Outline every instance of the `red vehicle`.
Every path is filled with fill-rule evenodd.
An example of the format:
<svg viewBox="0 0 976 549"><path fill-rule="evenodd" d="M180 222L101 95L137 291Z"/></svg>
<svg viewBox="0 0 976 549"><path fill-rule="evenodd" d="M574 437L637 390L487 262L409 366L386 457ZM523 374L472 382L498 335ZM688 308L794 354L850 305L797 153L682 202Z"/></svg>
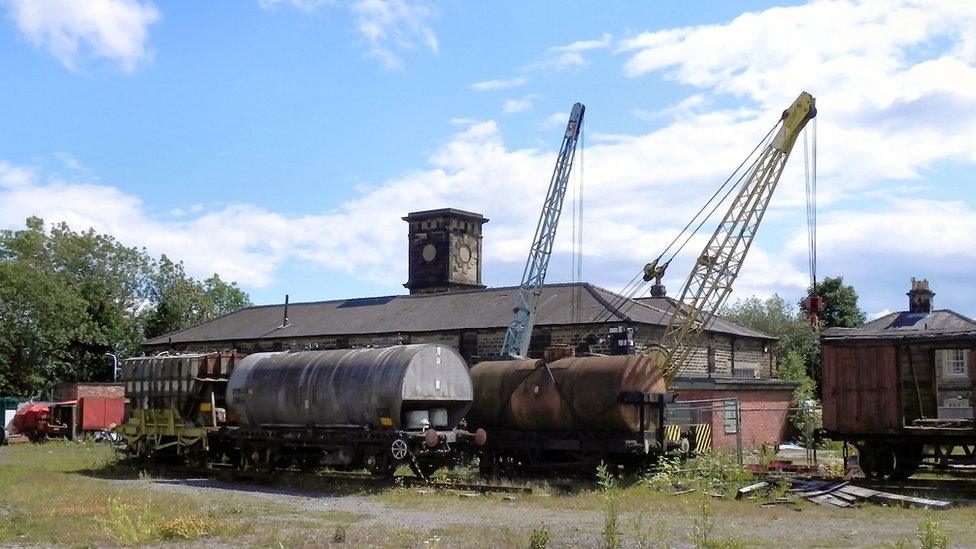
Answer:
<svg viewBox="0 0 976 549"><path fill-rule="evenodd" d="M27 404L18 410L13 421L14 434L24 434L34 442L47 437L60 437L72 439L81 434L111 429L124 422L124 398L100 398L86 397L81 399L56 402L38 402Z"/></svg>

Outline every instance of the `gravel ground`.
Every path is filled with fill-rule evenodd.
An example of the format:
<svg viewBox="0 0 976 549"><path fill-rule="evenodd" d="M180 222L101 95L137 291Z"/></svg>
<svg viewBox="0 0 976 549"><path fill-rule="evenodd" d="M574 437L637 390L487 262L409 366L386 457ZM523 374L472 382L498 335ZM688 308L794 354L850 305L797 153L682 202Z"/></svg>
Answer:
<svg viewBox="0 0 976 549"><path fill-rule="evenodd" d="M310 514L338 512L357 517L352 522L359 531L414 532L418 536L406 539L403 545L422 544L419 540L439 532L464 530L490 532L497 529L518 532L522 536L543 524L550 531L555 546L594 546L599 544L604 518L601 499L591 495L518 496L480 495L475 496L415 489L394 489L377 493L349 494L336 492L303 490L236 482L231 483L202 478L114 480L108 482L136 484L150 490L231 498L243 496L274 504L288 510L279 517L268 517L283 522ZM830 509L806 503L761 509L755 502L714 502L714 537L738 539L744 546L847 547L912 546L916 541L916 527L922 516L921 512L868 506L858 509ZM648 529L661 522L668 524L672 547L692 546L688 538L697 519L698 500L691 496L677 496L663 501L658 497L634 508L633 501L624 510L621 522L625 539L632 541L631 524L638 513L646 513ZM976 518L975 510L955 510L941 515L955 547L976 547L971 526ZM435 538L442 545L453 546L465 543L447 537ZM488 545L510 544L482 539Z"/></svg>

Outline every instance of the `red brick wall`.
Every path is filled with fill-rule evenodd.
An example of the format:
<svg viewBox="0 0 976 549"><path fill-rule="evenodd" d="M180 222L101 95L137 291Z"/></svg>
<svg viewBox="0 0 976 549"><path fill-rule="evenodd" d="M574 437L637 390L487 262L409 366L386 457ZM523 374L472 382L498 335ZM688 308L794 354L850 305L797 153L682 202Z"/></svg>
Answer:
<svg viewBox="0 0 976 549"><path fill-rule="evenodd" d="M56 401L76 400L82 398L99 398L108 399L125 397L124 387L121 383L117 384L105 383L59 383L54 387L53 396Z"/></svg>
<svg viewBox="0 0 976 549"><path fill-rule="evenodd" d="M731 399L736 398L740 399L741 422L741 438L743 447L759 446L765 443L770 445L782 443L792 394L791 390L780 389L744 390L681 390L678 395L679 401L714 399ZM722 403L715 403L712 415L713 449L730 450L736 448L736 434L725 434L724 410Z"/></svg>

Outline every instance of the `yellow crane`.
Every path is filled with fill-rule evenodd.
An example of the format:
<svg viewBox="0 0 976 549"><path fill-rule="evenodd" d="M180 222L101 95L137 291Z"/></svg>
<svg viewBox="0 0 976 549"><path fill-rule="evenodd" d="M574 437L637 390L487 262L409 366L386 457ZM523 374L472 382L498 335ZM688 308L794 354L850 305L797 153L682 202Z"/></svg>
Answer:
<svg viewBox="0 0 976 549"><path fill-rule="evenodd" d="M622 293L621 305L643 288L647 282L654 281L656 286L661 287L661 280L672 259L704 223L728 197L734 195L730 206L696 261L671 312L660 343L663 359L659 362L665 382L669 386L698 346L705 330L731 291L796 141L807 122L816 116L815 99L810 93L802 92L759 144L658 258L650 262L628 287L634 288L629 294L626 288ZM683 243L674 248L682 238ZM697 222L697 227L688 231Z"/></svg>

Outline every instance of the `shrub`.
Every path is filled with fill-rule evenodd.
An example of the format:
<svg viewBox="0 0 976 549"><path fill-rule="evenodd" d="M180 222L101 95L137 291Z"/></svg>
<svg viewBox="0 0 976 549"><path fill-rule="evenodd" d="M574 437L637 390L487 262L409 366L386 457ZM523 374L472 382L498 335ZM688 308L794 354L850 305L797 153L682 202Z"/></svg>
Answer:
<svg viewBox="0 0 976 549"><path fill-rule="evenodd" d="M946 549L948 546L948 536L943 530L943 522L933 517L931 513L927 513L917 527L917 536L919 540L920 547L923 549Z"/></svg>
<svg viewBox="0 0 976 549"><path fill-rule="evenodd" d="M337 525L332 535L331 540L333 544L344 544L346 541L347 527L344 525Z"/></svg>
<svg viewBox="0 0 976 549"><path fill-rule="evenodd" d="M711 452L706 454L700 454L691 460L685 461L679 458L662 458L655 472L644 480L645 484L654 489L660 490L685 489L694 489L700 491L729 491L753 480L754 476L744 466L739 464L737 456L730 452Z"/></svg>
<svg viewBox="0 0 976 549"><path fill-rule="evenodd" d="M530 549L545 549L549 544L551 540L550 532L544 524L538 528L533 530L530 535Z"/></svg>
<svg viewBox="0 0 976 549"><path fill-rule="evenodd" d="M603 496L604 502L605 525L602 533L603 539L603 547L607 549L615 549L621 546L621 537L619 529L619 509L618 500L619 488L613 476L605 464L601 463L597 470L598 482Z"/></svg>

